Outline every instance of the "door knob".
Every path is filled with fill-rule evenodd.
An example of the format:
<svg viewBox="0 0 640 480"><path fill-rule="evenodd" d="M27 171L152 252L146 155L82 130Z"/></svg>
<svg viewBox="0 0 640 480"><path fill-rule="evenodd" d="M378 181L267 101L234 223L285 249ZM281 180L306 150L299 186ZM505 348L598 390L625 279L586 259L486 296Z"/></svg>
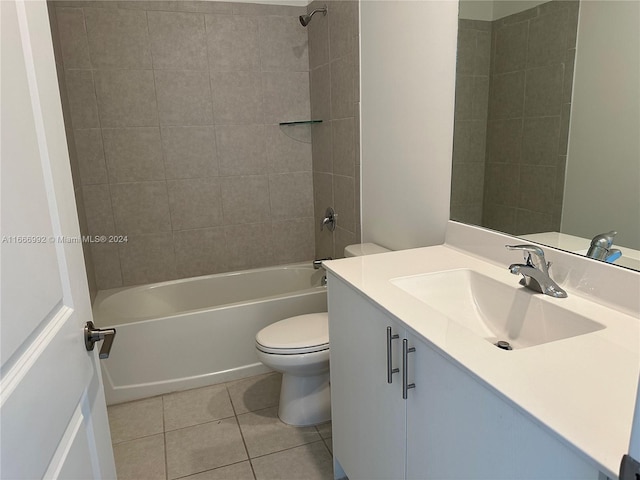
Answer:
<svg viewBox="0 0 640 480"><path fill-rule="evenodd" d="M92 321L89 321L85 324L84 331L85 346L88 351L92 351L97 341L103 341L103 343L99 353L99 358L104 359L108 358L111 350L112 344L116 334L116 330L112 328L106 329L97 329Z"/></svg>

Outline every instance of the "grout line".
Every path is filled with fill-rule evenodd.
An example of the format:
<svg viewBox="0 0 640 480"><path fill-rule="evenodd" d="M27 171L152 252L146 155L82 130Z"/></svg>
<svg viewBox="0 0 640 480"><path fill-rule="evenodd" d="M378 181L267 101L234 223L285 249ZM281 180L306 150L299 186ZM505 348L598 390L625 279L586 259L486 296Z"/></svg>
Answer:
<svg viewBox="0 0 640 480"><path fill-rule="evenodd" d="M167 450L166 427L165 416L164 399L164 395L161 396L162 410L163 433L164 454L165 468L165 480L168 480L169 476L168 471L168 459Z"/></svg>
<svg viewBox="0 0 640 480"><path fill-rule="evenodd" d="M235 465L237 465L241 463L248 461L246 460L243 460L236 462L225 465L222 465L211 469L190 473L188 475L184 476L177 477L171 480L178 480L187 479L193 476L201 474L206 472L210 472Z"/></svg>
<svg viewBox="0 0 640 480"><path fill-rule="evenodd" d="M151 434L138 437L125 440L113 443L112 441L112 447L118 446L127 443L139 440L148 438L159 435L163 435L165 433L163 432L159 432L157 433Z"/></svg>
<svg viewBox="0 0 640 480"><path fill-rule="evenodd" d="M228 382L224 384L234 413L234 417L240 433L241 437L249 463L254 479L255 480L256 476L253 464L252 464L250 455L249 454L247 445L244 436L243 432L238 419L238 415L236 411L235 406L233 403L230 392L228 386Z"/></svg>
<svg viewBox="0 0 640 480"><path fill-rule="evenodd" d="M311 442L305 443L298 445L286 448L265 454L256 456L251 459L251 460L265 457L275 454L280 453L298 448L319 443L323 443L326 449L327 447L322 438L319 439L321 440L315 440Z"/></svg>

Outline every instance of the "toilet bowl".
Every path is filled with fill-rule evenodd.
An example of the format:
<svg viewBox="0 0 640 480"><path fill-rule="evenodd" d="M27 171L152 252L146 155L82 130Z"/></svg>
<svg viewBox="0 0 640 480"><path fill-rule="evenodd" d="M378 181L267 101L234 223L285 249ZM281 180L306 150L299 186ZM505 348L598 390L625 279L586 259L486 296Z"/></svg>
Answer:
<svg viewBox="0 0 640 480"><path fill-rule="evenodd" d="M290 317L261 329L256 336L256 350L258 359L266 366L283 374L278 416L285 423L297 426L307 426L325 422L331 420L329 369L329 355L328 312L323 312ZM389 250L370 243L351 245L345 248L345 256L350 257L384 252Z"/></svg>

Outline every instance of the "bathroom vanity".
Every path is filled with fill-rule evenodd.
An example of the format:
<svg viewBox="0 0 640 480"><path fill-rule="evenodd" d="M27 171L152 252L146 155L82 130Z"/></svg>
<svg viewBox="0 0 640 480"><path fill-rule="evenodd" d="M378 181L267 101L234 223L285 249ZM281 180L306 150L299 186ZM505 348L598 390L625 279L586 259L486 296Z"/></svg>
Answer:
<svg viewBox="0 0 640 480"><path fill-rule="evenodd" d="M637 293L640 289L640 274L550 249L545 250L554 264L550 272L570 295L562 300L524 290L506 267L520 256L502 249L514 238L451 222L451 231L444 245L328 262L333 439L337 478L343 471L351 479L541 478L548 479L588 479L617 478L620 459L628 449L639 369L638 342L640 335ZM609 287L622 276L631 299ZM494 345L497 340L511 340L514 350L503 350ZM466 250L464 244L475 236L474 249Z"/></svg>

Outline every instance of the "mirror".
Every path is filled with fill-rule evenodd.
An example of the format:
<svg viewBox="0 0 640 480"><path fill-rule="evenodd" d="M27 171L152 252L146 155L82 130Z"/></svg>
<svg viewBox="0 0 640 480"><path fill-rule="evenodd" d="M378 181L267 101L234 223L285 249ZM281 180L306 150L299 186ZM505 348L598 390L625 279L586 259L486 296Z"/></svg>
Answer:
<svg viewBox="0 0 640 480"><path fill-rule="evenodd" d="M613 230L617 231L612 248L621 249L622 255L614 264L640 270L640 71L640 2L608 1L460 0L451 210L451 219L485 227L580 254L587 254L593 236Z"/></svg>

